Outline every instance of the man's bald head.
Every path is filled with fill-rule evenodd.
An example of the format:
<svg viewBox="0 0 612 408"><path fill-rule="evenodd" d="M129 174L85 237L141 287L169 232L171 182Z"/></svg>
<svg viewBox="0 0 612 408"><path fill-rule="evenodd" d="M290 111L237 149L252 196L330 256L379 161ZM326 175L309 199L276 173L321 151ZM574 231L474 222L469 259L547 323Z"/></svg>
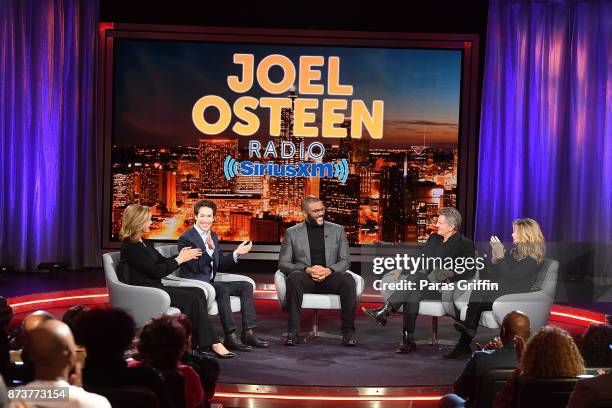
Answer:
<svg viewBox="0 0 612 408"><path fill-rule="evenodd" d="M527 315L519 311L512 311L505 316L501 326L500 336L504 345L513 343L514 336L522 337L526 341L528 340L531 334L530 329L530 321Z"/></svg>
<svg viewBox="0 0 612 408"><path fill-rule="evenodd" d="M30 339L27 348L29 357L32 361L36 369L37 379L40 372L52 372L60 374L65 372L64 377L66 377L68 370L74 362L75 350L75 342L70 328L64 323L58 320L55 319L42 322L30 332Z"/></svg>
<svg viewBox="0 0 612 408"><path fill-rule="evenodd" d="M24 319L22 323L22 327L24 331L29 333L41 323L55 318L53 315L43 310L39 310L30 314Z"/></svg>

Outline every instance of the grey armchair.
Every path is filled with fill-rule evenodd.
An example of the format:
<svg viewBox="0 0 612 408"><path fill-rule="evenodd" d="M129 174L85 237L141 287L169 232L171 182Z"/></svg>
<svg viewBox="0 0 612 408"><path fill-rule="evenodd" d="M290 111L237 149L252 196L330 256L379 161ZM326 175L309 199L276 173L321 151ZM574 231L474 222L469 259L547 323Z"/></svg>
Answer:
<svg viewBox="0 0 612 408"><path fill-rule="evenodd" d="M109 294L110 304L114 307L124 309L133 317L138 327L142 327L144 323L154 316L165 314L179 314L180 310L170 306L170 297L166 292L158 288L139 286L135 286L123 283L118 278L116 272L116 266L120 259L120 252L111 252L103 255L103 264L106 282Z"/></svg>
<svg viewBox="0 0 612 408"><path fill-rule="evenodd" d="M303 309L313 309L312 326L311 331L306 334L305 341L318 337L336 338L339 339L343 336L326 333L318 329L318 314L319 310L341 310L340 298L339 295L329 294L319 294L305 293L303 297L302 306ZM278 269L274 277L275 287L279 303L282 309L285 310L286 302L286 275ZM364 289L365 283L362 277L350 271L346 271L352 276L355 281L356 285L357 302L358 302Z"/></svg>
<svg viewBox="0 0 612 408"><path fill-rule="evenodd" d="M200 287L206 294L209 315L218 315L218 307L215 299L216 295L214 287L209 283L198 280L178 277L178 269L161 281L166 286L177 286ZM246 276L242 275L226 273L217 273L214 279L218 282L231 281L245 281L251 283L254 292L256 287L254 280ZM172 257L178 255L178 245L160 245L155 247L164 257ZM238 296L230 296L230 302L232 311L237 312L241 310L240 299Z"/></svg>
<svg viewBox="0 0 612 408"><path fill-rule="evenodd" d="M526 314L530 320L532 333L541 327L546 325L555 296L559 263L555 260L545 258L542 262L534 285L531 292L525 293L509 294L497 298L493 304L491 311L485 311L482 315L480 321L480 325L490 328L499 328L506 314L515 310L519 310ZM467 304L461 308L461 319L464 320L467 310Z"/></svg>

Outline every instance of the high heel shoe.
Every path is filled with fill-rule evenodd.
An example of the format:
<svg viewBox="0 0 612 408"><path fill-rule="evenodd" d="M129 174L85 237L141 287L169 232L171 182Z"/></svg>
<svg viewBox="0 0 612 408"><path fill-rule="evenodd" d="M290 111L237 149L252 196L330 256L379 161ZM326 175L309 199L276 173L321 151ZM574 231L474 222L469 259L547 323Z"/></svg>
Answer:
<svg viewBox="0 0 612 408"><path fill-rule="evenodd" d="M405 354L413 352L416 350L416 344L413 339L412 334L405 330L404 329L401 342L398 345L395 351L399 354Z"/></svg>
<svg viewBox="0 0 612 408"><path fill-rule="evenodd" d="M217 350L216 352L212 346L211 345L211 350L212 352L216 357L224 359L233 358L237 356L236 354L230 351L226 351L228 352L224 354L218 353Z"/></svg>

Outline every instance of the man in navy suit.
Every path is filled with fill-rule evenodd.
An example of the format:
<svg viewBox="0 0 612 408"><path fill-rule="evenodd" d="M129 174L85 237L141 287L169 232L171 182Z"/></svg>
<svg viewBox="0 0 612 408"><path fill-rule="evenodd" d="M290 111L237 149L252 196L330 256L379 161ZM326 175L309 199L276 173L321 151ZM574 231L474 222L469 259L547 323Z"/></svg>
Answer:
<svg viewBox="0 0 612 408"><path fill-rule="evenodd" d="M189 262L182 263L180 267L180 276L185 278L201 280L210 283L215 289L220 318L225 335L224 345L231 351L250 351L254 347L268 347L268 343L257 338L252 330L257 327L255 309L253 303L253 288L250 282L242 281L220 282L215 281L216 274L221 271L227 270L237 263L240 256L249 252L253 244L249 241L242 242L232 254L222 255L217 235L211 230L217 208L215 202L205 200L199 202L194 206L195 220L195 225L180 236L178 242L179 251L185 247L196 247L202 249L202 256ZM237 333L237 327L233 317L230 301L230 296L239 296L241 301L242 323L242 332L240 338Z"/></svg>

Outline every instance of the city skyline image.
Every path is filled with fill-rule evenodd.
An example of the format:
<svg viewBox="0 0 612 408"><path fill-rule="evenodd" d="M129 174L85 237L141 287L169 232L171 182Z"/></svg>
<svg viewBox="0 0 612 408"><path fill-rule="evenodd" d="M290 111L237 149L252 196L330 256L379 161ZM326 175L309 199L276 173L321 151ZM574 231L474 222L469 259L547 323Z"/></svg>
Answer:
<svg viewBox="0 0 612 408"><path fill-rule="evenodd" d="M254 243L279 244L287 228L303 220L299 202L306 195L318 195L326 205L326 219L344 226L350 245L360 245L387 242L423 242L433 230L439 208L457 205L458 129L461 65L461 53L456 50L351 48L128 40L120 40L116 47L112 149L112 233L114 240L120 227L122 210L133 202L152 207L154 222L147 239L175 239L193 224L193 205L200 199L211 199L219 205L213 230L226 242L251 239ZM256 85L245 94L234 93L227 87L227 76L241 74L240 68L231 61L235 53L253 53L256 63L271 53L287 56L297 66L301 55L339 56L340 62L340 82L354 86L349 100L361 99L370 110L375 99L384 101L383 138L374 140L366 130L360 139L351 136L351 112L344 112L344 119L335 126L346 129L347 138L297 137L294 132L296 98L317 98L311 95L299 95L295 87L281 95L269 95ZM234 134L230 126L220 134L205 135L197 130L191 118L193 104L204 95L218 95L231 105L240 96L289 98L291 105L281 109L279 137L269 135L269 110L255 110L261 124L255 135L247 137ZM300 162L328 163L346 159L350 173L343 182L333 177L292 177L268 175L225 177L223 164L228 155L238 161L255 160L293 166ZM270 140L279 151L281 143L290 142L297 146L317 141L325 146L324 157L258 158L248 157L248 140L258 140L264 148ZM313 110L315 120L309 125L321 128L321 110ZM268 73L271 81L282 80L282 71L273 69ZM204 118L216 121L214 109L208 109ZM321 67L321 83L326 84L327 67ZM337 98L329 95L320 95L319 99Z"/></svg>

